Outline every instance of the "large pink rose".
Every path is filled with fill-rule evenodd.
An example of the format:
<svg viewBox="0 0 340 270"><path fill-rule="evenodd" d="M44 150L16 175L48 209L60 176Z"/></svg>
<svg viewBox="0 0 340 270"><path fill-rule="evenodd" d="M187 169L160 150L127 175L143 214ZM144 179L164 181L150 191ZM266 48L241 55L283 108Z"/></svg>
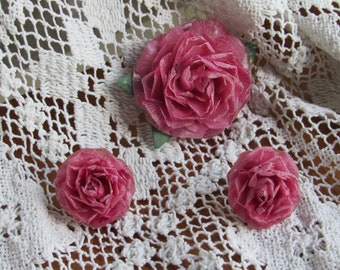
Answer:
<svg viewBox="0 0 340 270"><path fill-rule="evenodd" d="M199 138L210 137L218 134L231 124L240 110L249 100L251 82L249 58L242 42L229 34L221 23L215 20L200 20L172 28L170 31L157 37L148 43L143 51L134 71L133 82L133 88L137 103L140 107L146 110L149 121L158 129L172 136L188 138Z"/></svg>
<svg viewBox="0 0 340 270"><path fill-rule="evenodd" d="M296 208L301 198L298 182L298 170L297 166L291 157L285 152L274 149L270 147L263 147L252 151L247 151L241 154L236 162L227 175L228 181L228 199L232 209L240 218L251 226L260 229L267 228L282 221L291 215Z"/></svg>
<svg viewBox="0 0 340 270"><path fill-rule="evenodd" d="M131 198L135 191L135 185L133 175L128 166L121 160L113 156L108 150L99 148L91 149L80 149L68 157L68 158L60 167L54 180L57 199L62 207L72 216L78 221L93 227L101 227L118 219L124 215L128 210L130 206Z"/></svg>

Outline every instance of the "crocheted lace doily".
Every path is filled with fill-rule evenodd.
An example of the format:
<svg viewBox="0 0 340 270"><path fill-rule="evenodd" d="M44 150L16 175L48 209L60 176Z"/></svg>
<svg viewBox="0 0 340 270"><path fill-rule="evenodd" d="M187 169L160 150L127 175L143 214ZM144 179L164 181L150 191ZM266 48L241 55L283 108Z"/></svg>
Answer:
<svg viewBox="0 0 340 270"><path fill-rule="evenodd" d="M2 0L0 12L0 117L1 121L0 164L0 269L271 269L337 269L340 264L340 186L340 142L340 10L338 1L318 0L292 0L176 1L128 0L120 1L100 0L72 1ZM252 71L253 83L251 99L230 128L214 138L198 140L174 138L159 149L153 149L151 129L143 112L138 109L133 98L115 87L116 80L132 70L144 46L149 39L180 23L199 18L212 18L220 19L232 33L244 39L257 39L258 51ZM101 229L92 229L74 222L56 203L53 181L59 165L72 153L82 147L104 147L126 161L135 174L136 192L129 212L120 220ZM301 203L293 215L282 223L265 230L255 230L248 227L235 216L228 205L226 174L241 152L265 145L270 145L288 152L296 161L300 170Z"/></svg>

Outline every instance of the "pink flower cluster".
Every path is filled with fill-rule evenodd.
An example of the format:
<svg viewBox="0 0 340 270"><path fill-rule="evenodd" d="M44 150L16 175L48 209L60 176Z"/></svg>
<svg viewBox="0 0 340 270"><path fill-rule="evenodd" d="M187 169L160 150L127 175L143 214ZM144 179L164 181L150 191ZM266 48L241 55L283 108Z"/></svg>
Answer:
<svg viewBox="0 0 340 270"><path fill-rule="evenodd" d="M215 136L231 124L239 112L249 99L251 82L249 57L243 44L236 38L230 35L221 23L215 20L201 20L175 27L168 32L155 38L147 44L136 66L133 77L133 89L138 105L145 110L151 124L161 131L172 136L188 138L201 138ZM85 148L74 153L62 164L55 178L56 196L61 206L78 221L93 227L100 227L119 219L128 211L135 188L134 178L131 169L121 160L113 156L107 149L89 149ZM242 153L228 174L228 198L231 208L240 218L251 226L258 229L267 228L282 221L291 215L299 203L301 196L298 184L298 169L292 158L287 153L268 147L264 147Z"/></svg>

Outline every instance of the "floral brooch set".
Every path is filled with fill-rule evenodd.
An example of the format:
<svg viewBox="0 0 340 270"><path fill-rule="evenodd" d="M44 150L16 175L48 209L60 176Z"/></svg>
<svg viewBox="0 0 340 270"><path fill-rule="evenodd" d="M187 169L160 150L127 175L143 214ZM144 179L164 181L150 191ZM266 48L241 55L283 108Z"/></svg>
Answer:
<svg viewBox="0 0 340 270"><path fill-rule="evenodd" d="M221 22L214 20L199 20L175 27L148 42L141 55L132 74L122 78L116 83L121 89L131 92L135 97L137 105L146 112L148 120L153 127L155 147L159 147L171 137L188 138L208 138L217 135L230 126L242 108L250 100L251 76L250 69L256 46L253 42L245 44L235 37L229 34ZM60 167L54 181L58 203L79 222L94 227L102 227L122 217L129 209L132 197L135 191L134 177L131 169L121 159L114 157L110 151L100 148L84 148L70 155ZM250 226L257 229L267 228L288 218L297 207L301 197L298 182L299 171L297 165L288 153L269 147L262 147L241 153L238 159L227 175L228 185L228 201L233 211Z"/></svg>

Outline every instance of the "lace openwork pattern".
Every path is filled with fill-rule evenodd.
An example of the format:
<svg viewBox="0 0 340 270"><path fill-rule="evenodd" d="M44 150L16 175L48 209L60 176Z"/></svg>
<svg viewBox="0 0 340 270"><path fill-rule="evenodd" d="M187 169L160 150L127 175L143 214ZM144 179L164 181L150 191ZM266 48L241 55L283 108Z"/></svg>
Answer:
<svg viewBox="0 0 340 270"><path fill-rule="evenodd" d="M95 0L79 1L2 0L0 12L0 122L2 130L0 136L0 269L335 269L340 265L340 210L340 141L340 5L338 1L295 0L277 1L258 0L210 1ZM118 78L132 71L142 49L149 39L180 23L196 19L213 17L221 20L232 33L243 39L256 39L259 49L252 69L253 84L250 102L241 112L231 127L214 138L198 140L174 138L159 149L153 148L151 129L143 112L136 107L134 98L119 90L115 85ZM60 165L68 155L83 147L104 147L126 161L133 171L136 179L136 192L129 212L120 220L101 229L94 229L75 223L60 207L56 201L53 180ZM238 219L228 204L226 174L241 152L269 145L288 152L299 165L302 197L299 207L289 219L269 229L260 231L249 228Z"/></svg>

